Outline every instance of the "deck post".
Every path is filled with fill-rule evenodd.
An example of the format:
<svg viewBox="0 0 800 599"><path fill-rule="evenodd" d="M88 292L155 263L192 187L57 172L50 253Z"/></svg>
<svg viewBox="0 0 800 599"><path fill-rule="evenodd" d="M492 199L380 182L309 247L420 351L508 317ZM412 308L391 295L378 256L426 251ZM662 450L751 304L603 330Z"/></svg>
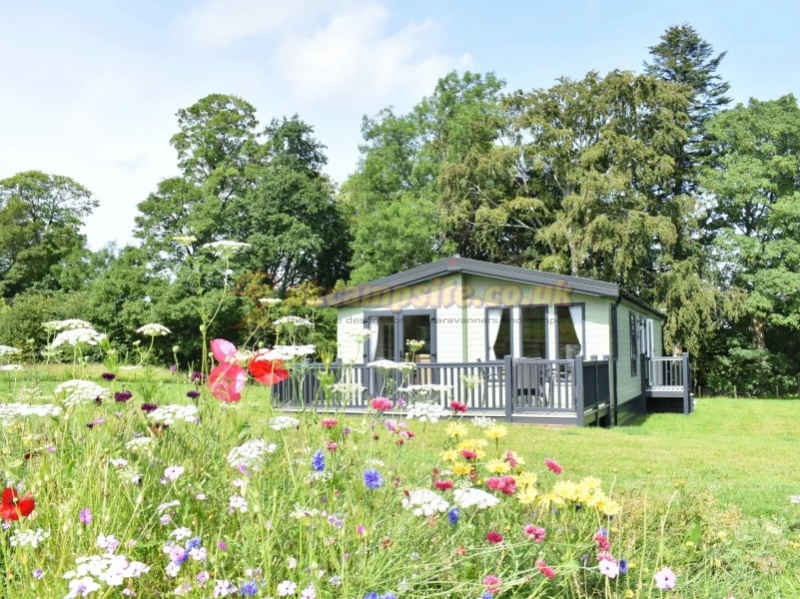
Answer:
<svg viewBox="0 0 800 599"><path fill-rule="evenodd" d="M691 389L690 385L691 381L690 373L689 356L688 352L683 352L682 357L682 367L683 401L683 411L685 415L689 415L692 411L691 400Z"/></svg>
<svg viewBox="0 0 800 599"><path fill-rule="evenodd" d="M583 369L583 357L579 355L574 358L574 363L573 390L574 404L576 412L576 426L584 426L584 419L585 415L584 400Z"/></svg>
<svg viewBox="0 0 800 599"><path fill-rule="evenodd" d="M514 391L516 390L516 384L514 377L513 359L511 355L507 355L504 357L505 385L505 411L506 419L509 423L512 422L513 416Z"/></svg>

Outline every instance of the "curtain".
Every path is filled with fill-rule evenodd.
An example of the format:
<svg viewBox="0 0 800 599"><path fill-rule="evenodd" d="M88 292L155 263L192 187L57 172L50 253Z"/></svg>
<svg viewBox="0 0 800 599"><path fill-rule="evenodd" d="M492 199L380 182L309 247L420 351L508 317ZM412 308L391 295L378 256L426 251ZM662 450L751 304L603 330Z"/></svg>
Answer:
<svg viewBox="0 0 800 599"><path fill-rule="evenodd" d="M573 326L580 346L580 350L574 356L583 356L584 331L583 306L570 306L569 311Z"/></svg>
<svg viewBox="0 0 800 599"><path fill-rule="evenodd" d="M371 361L375 361L377 353L379 332L379 317L371 317L370 320L370 336L369 359Z"/></svg>
<svg viewBox="0 0 800 599"><path fill-rule="evenodd" d="M487 318L488 322L487 331L488 337L487 341L488 349L488 360L497 360L494 348L500 329L502 318L503 308L491 308L487 310Z"/></svg>

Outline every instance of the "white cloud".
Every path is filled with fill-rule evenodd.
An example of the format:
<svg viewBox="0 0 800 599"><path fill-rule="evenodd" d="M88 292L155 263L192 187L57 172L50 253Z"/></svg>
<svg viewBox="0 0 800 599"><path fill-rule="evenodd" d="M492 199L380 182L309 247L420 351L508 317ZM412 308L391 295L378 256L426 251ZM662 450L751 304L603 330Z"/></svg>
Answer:
<svg viewBox="0 0 800 599"><path fill-rule="evenodd" d="M316 15L325 14L342 6L353 4L353 0L209 0L189 12L182 21L187 36L190 42L197 46L217 48L225 47L239 40L267 34L274 34L285 28L294 26L313 20Z"/></svg>
<svg viewBox="0 0 800 599"><path fill-rule="evenodd" d="M445 54L437 54L432 50L431 41L436 25L432 20L408 24L396 33L388 33L389 11L379 4L364 4L333 16L324 28L309 35L297 34L287 36L278 49L278 67L281 74L305 102L333 99L354 101L403 100L408 97L418 98L429 92L440 77L454 68L469 68L473 61L467 53L458 58Z"/></svg>
<svg viewBox="0 0 800 599"><path fill-rule="evenodd" d="M418 99L431 90L436 81L450 70L470 68L473 60L468 53L458 57L437 52L435 41L436 23L432 20L408 23L397 31L389 31L390 14L385 6L373 0L207 0L182 18L186 38L195 46L223 49L243 39L261 37L271 42L266 59L305 105L323 101L339 101L354 102L363 106L380 101L402 106L410 98Z"/></svg>

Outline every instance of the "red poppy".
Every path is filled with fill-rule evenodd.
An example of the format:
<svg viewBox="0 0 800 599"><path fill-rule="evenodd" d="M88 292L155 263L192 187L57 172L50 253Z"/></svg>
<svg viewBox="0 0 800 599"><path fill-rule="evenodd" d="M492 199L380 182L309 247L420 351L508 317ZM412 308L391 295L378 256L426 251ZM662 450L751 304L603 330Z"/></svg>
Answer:
<svg viewBox="0 0 800 599"><path fill-rule="evenodd" d="M19 520L20 516L25 517L29 516L33 511L35 507L35 501L30 494L25 494L20 499L17 490L11 487L4 489L2 495L2 505L0 508L0 516L4 521L13 520Z"/></svg>
<svg viewBox="0 0 800 599"><path fill-rule="evenodd" d="M267 385L274 385L288 378L290 373L285 367L283 361L279 360L266 360L252 359L248 365L248 370L253 377L262 384Z"/></svg>

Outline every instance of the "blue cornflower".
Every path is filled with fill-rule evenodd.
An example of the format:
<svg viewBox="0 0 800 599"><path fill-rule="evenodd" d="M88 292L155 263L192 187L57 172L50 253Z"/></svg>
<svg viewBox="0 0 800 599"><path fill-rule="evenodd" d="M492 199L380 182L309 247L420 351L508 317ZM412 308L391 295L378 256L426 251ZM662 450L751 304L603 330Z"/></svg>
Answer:
<svg viewBox="0 0 800 599"><path fill-rule="evenodd" d="M620 574L627 574L628 572L628 567L627 560L623 559L620 559L618 563L619 571Z"/></svg>
<svg viewBox="0 0 800 599"><path fill-rule="evenodd" d="M489 592L487 591L482 594L480 599L494 599L494 596Z"/></svg>
<svg viewBox="0 0 800 599"><path fill-rule="evenodd" d="M191 551L192 549L196 549L200 548L202 544L201 537L195 537L188 540L186 544L185 548L187 552Z"/></svg>
<svg viewBox="0 0 800 599"><path fill-rule="evenodd" d="M607 529L603 527L599 527L598 532L602 537L607 538L608 534L608 533Z"/></svg>
<svg viewBox="0 0 800 599"><path fill-rule="evenodd" d="M377 592L368 592L364 597L364 599L379 599L379 596Z"/></svg>
<svg viewBox="0 0 800 599"><path fill-rule="evenodd" d="M390 591L385 593L381 596L381 599L397 599L397 595L394 593Z"/></svg>
<svg viewBox="0 0 800 599"><path fill-rule="evenodd" d="M459 521L460 517L460 513L458 507L453 507L448 513L448 520L452 525L456 525Z"/></svg>
<svg viewBox="0 0 800 599"><path fill-rule="evenodd" d="M370 489L374 490L380 488L383 484L384 481L382 475L375 469L368 469L364 471L363 477L365 485Z"/></svg>
<svg viewBox="0 0 800 599"><path fill-rule="evenodd" d="M243 582L240 588L240 592L241 596L245 597L249 597L254 596L258 593L258 587L255 581L251 580Z"/></svg>
<svg viewBox="0 0 800 599"><path fill-rule="evenodd" d="M322 450L316 450L313 455L312 460L312 466L315 471L319 472L325 470L325 455Z"/></svg>

